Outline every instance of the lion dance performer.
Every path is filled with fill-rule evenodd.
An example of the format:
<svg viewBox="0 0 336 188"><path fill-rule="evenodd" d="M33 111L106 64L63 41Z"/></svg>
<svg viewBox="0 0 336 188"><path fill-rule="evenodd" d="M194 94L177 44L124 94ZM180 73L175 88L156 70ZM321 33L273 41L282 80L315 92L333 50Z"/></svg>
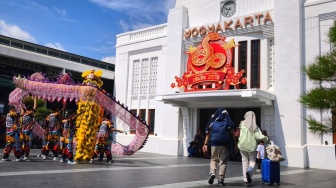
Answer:
<svg viewBox="0 0 336 188"><path fill-rule="evenodd" d="M36 97L34 97L34 106L29 105L26 109L22 117L21 116L22 120L21 133L20 137L22 144L22 150L21 155L24 156L23 160L28 160L28 159L30 152L31 146L32 148L33 134L34 124L36 123L34 117L35 111L37 107Z"/></svg>
<svg viewBox="0 0 336 188"><path fill-rule="evenodd" d="M82 161L90 161L92 156L93 151L95 142L95 135L97 131L100 124L101 118L103 114L103 110L101 106L95 102L92 102L91 99L94 98L95 94L94 92L87 94L85 99L81 99L78 103L78 109L77 113L84 111L84 113L80 114L76 120L76 140L77 144L76 151L75 160ZM101 80L102 71L100 70L97 71L93 70L89 70L82 73L82 77L84 78L83 85L87 87L91 86L99 88L104 84Z"/></svg>
<svg viewBox="0 0 336 188"><path fill-rule="evenodd" d="M104 153L106 154L108 164L109 163L113 163L111 149L111 147L113 139L113 132L116 131L122 133L124 132L121 130L114 129L114 124L109 119L105 118L103 118L102 122L99 129L96 143L92 158L90 162L91 164L96 156L97 157L98 154L100 154L100 159L101 161Z"/></svg>
<svg viewBox="0 0 336 188"><path fill-rule="evenodd" d="M13 150L17 162L23 161L23 159L21 159L21 146L19 140L20 129L19 122L19 118L20 114L15 111L15 107L14 106L10 106L9 108L9 112L6 116L6 145L4 150L4 154L2 160L3 161L11 161L9 157L10 152Z"/></svg>

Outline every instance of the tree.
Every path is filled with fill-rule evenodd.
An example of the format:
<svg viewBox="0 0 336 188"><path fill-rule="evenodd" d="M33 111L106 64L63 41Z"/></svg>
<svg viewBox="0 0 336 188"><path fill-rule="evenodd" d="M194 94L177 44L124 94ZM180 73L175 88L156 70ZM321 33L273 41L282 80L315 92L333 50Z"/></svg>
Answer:
<svg viewBox="0 0 336 188"><path fill-rule="evenodd" d="M35 115L35 120L38 121L42 120L48 116L51 112L51 110L50 109L46 109L45 105L45 101L42 99L37 99L37 107ZM30 96L23 98L23 102L25 105L26 106L31 105L32 107L34 103L34 99Z"/></svg>
<svg viewBox="0 0 336 188"><path fill-rule="evenodd" d="M306 73L310 80L312 80L316 85L316 86L300 96L300 101L306 108L314 110L322 113L323 121L316 120L311 115L304 119L308 122L308 128L313 134L317 135L330 134L336 131L336 126L332 124L333 120L332 116L336 114L336 20L333 25L330 29L328 33L329 40L331 45L331 51L323 55L317 57L315 61L311 64L303 68L304 73ZM329 112L331 109L331 114L324 112Z"/></svg>

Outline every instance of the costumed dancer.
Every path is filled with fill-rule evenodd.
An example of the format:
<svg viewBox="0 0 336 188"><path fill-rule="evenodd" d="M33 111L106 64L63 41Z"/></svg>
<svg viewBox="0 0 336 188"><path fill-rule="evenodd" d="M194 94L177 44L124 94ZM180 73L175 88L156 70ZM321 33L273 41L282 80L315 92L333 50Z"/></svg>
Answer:
<svg viewBox="0 0 336 188"><path fill-rule="evenodd" d="M38 156L37 154L37 157L42 157L46 150L46 145L48 141L48 135L49 133L47 127L47 123L45 119L44 118L43 123L44 124L40 125L41 127L44 131L43 130L42 145L41 152Z"/></svg>
<svg viewBox="0 0 336 188"><path fill-rule="evenodd" d="M103 110L101 106L93 99L96 93L91 90L79 101L77 102L78 108L77 112L79 113L84 110L84 113L80 114L76 120L76 150L75 161L90 161L92 158L92 153L94 152L95 142L96 133L101 122L101 118L103 115ZM82 77L84 78L83 85L97 87L95 88L100 88L103 84L101 79L102 71L100 70L94 71L96 70L89 70L82 73Z"/></svg>
<svg viewBox="0 0 336 188"><path fill-rule="evenodd" d="M19 140L20 132L19 120L20 114L15 111L15 107L13 106L9 106L9 112L6 116L6 143L3 156L2 161L12 161L9 157L11 151L13 150L13 152L18 162L23 161L21 157L21 145Z"/></svg>
<svg viewBox="0 0 336 188"><path fill-rule="evenodd" d="M47 159L48 155L50 151L51 150L54 156L53 160L57 160L57 158L59 154L59 148L60 134L60 130L62 115L61 111L59 111L58 106L55 104L51 106L52 113L48 115L45 120L46 124L46 126L47 140L45 144L45 148L42 154L42 157L44 160ZM62 110L64 110L65 106L63 102L63 106Z"/></svg>
<svg viewBox="0 0 336 188"><path fill-rule="evenodd" d="M111 147L113 139L113 132L116 131L120 133L123 133L123 131L121 130L114 129L114 124L109 119L105 118L103 118L99 129L96 143L93 155L91 160L90 161L91 164L96 156L97 157L99 153L100 155L100 160L102 160L104 152L108 160L106 161L109 163L113 163L112 156Z"/></svg>
<svg viewBox="0 0 336 188"><path fill-rule="evenodd" d="M30 106L27 106L25 111L22 117L21 122L22 120L21 133L20 138L22 143L22 147L21 156L24 156L23 160L28 160L28 159L30 152L31 146L32 148L33 134L34 124L36 123L34 117L37 106L36 97L34 97L34 106L28 105Z"/></svg>
<svg viewBox="0 0 336 188"><path fill-rule="evenodd" d="M65 111L65 115L63 121L62 119L61 132L61 142L60 140L62 154L62 158L60 161L61 163L66 162L66 159L68 159L68 164L76 164L78 163L74 161L73 154L73 139L75 131L75 121L79 114L76 114L74 110L70 109L69 109Z"/></svg>

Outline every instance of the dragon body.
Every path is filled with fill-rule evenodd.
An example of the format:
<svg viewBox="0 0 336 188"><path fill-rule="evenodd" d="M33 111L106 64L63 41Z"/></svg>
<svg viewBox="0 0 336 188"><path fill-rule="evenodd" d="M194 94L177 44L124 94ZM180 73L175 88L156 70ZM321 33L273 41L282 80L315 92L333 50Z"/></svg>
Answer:
<svg viewBox="0 0 336 188"><path fill-rule="evenodd" d="M50 101L59 101L63 100L76 101L78 106L78 111L84 112L76 118L76 126L80 127L76 134L77 145L76 152L76 160L86 160L91 159L91 155L93 150L95 136L98 129L103 112L108 114L112 114L130 126L130 129L136 130L136 133L132 141L127 145L123 145L119 143L112 143L112 153L120 155L131 155L142 148L146 142L149 134L149 127L144 120L142 120L123 105L108 93L96 85L92 84L75 84L68 74L64 74L55 82L50 82L40 73L35 73L28 78L17 76L13 77L13 82L16 86L15 90L10 93L9 98L9 104L19 108L23 97L30 95ZM39 126L35 126L34 131L39 137L43 137L43 132Z"/></svg>

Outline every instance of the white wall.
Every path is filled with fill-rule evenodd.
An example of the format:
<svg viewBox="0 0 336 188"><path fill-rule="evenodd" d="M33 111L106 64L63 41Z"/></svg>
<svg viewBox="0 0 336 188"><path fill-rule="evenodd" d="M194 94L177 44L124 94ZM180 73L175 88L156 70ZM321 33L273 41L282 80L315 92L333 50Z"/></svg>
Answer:
<svg viewBox="0 0 336 188"><path fill-rule="evenodd" d="M333 139L329 136L317 137L309 133L303 117L310 113L298 101L300 94L313 86L302 72L302 66L312 63L316 56L329 50L330 46L326 40L325 34L331 25L332 20L336 18L336 1L328 0L295 0L291 1L275 0L237 0L237 11L234 17L238 17L268 10L272 11L272 16L274 24L275 62L274 67L275 71L273 88L269 88L270 84L270 53L269 44L273 37L273 25L269 25L265 35L265 30L251 30L246 33L236 33L227 40L234 38L236 42L240 41L257 39L261 39L261 90L272 92L277 96L273 106L261 106L262 114L261 120L262 128L266 129L276 144L280 146L286 160L280 164L285 166L319 168L336 170L336 160L328 160L328 164L320 158L321 154L334 159L334 145L323 145L325 140L331 144ZM189 114L190 131L193 136L196 132L198 118L197 108L183 109L149 99L143 103L138 99L134 100L130 97L131 87L131 66L132 60L154 54L160 57L158 71L157 95L173 94L180 89L173 89L169 86L175 81L174 76L180 76L184 73L187 57L183 52L187 50L183 35L183 30L189 27L205 25L220 21L225 20L220 14L220 4L225 1L215 0L176 0L176 7L169 12L167 25L147 28L151 31L160 32L154 37L138 34L147 30L135 31L118 35L117 42L116 77L115 89L118 100L127 101L127 105L142 108L142 106L155 107L156 112L155 125L155 132L158 136L151 136L142 151L173 155L186 155L186 148L189 141L183 133L183 115ZM117 135L118 142L126 144L133 140L133 135ZM196 43L200 42L195 39L190 41ZM119 126L126 126L119 122Z"/></svg>

